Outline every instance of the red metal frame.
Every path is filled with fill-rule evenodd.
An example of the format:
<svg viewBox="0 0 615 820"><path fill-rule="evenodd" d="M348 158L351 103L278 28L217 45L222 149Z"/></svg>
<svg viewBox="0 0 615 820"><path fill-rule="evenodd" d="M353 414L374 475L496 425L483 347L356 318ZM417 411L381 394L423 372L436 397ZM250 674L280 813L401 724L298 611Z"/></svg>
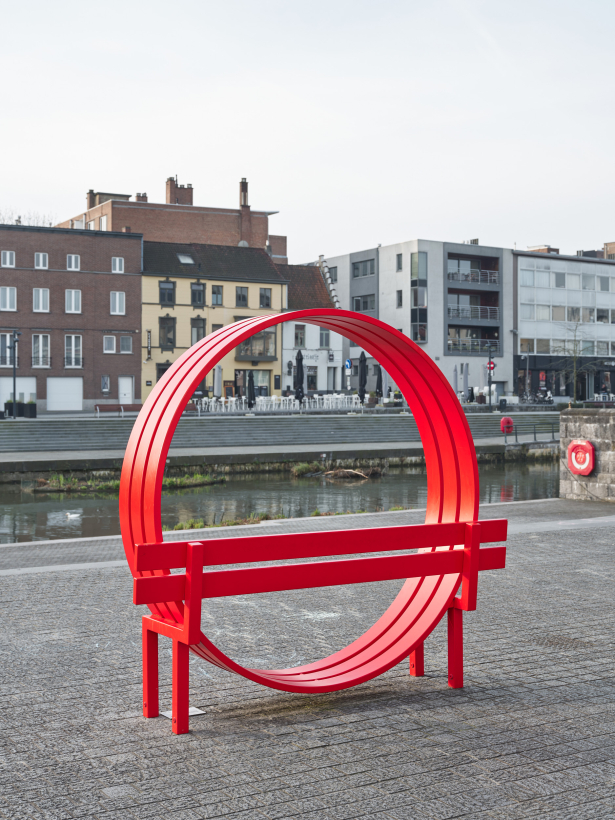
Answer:
<svg viewBox="0 0 615 820"><path fill-rule="evenodd" d="M307 310L247 319L220 329L189 349L166 373L149 396L135 424L125 455L120 488L120 519L125 550L134 578L134 603L149 604L151 615L143 618L144 716L158 716L158 633L173 640L173 732L188 732L188 650L217 666L278 690L307 693L336 691L370 680L409 656L411 675L424 674L423 642L448 611L449 657L449 686L463 687L462 611L476 609L478 571L505 567L505 547L481 549L479 544L506 540L506 520L478 522L478 472L474 445L464 412L440 369L416 344L388 325L357 313L338 310ZM258 332L287 320L311 323L354 339L385 368L407 399L419 429L425 453L428 484L426 525L392 528L380 529L231 538L222 540L163 543L160 514L162 480L169 446L182 410L205 375L238 344ZM287 669L267 670L242 667L217 648L200 630L202 598L363 582L407 578L394 602L370 629L346 648L318 662ZM217 565L381 552L402 554L222 570L203 569ZM186 567L185 575L170 575L170 568ZM454 597L461 583L461 597Z"/></svg>

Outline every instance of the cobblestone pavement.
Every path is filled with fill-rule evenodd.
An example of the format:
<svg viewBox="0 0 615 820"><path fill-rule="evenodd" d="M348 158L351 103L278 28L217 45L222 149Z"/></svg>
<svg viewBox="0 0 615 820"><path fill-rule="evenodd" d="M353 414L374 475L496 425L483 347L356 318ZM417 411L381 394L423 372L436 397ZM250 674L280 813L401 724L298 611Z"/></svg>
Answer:
<svg viewBox="0 0 615 820"><path fill-rule="evenodd" d="M293 695L265 689L193 658L191 662L191 704L205 711L191 720L191 734L176 738L166 717L146 721L141 715L140 614L131 603L131 578L125 566L73 566L121 559L117 538L11 546L0 549L5 574L0 579L0 727L0 818L139 818L193 820L204 818L422 818L611 818L615 816L615 684L613 678L613 582L615 578L612 507L585 502L546 501L484 506L482 517L509 517L511 524L507 570L480 574L478 611L465 616L465 689L447 688L445 627L438 627L426 643L425 678L409 678L405 662L375 680L348 691L317 696ZM373 623L400 587L400 581L206 601L203 619L204 631L232 656L245 664L278 666L305 662L339 649ZM420 511L285 522L242 529L242 534L301 529L385 525L418 521ZM161 639L161 709L170 709L170 644ZM233 531L212 530L208 537L224 537ZM32 570L56 564L53 572Z"/></svg>

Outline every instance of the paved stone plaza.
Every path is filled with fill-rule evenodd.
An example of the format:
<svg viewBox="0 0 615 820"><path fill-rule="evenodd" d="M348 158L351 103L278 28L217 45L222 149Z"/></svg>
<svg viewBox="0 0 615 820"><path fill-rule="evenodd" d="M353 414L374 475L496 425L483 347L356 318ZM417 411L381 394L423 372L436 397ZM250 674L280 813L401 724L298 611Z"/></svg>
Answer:
<svg viewBox="0 0 615 820"><path fill-rule="evenodd" d="M265 689L193 658L191 664L191 704L205 711L191 720L190 735L173 736L169 719L141 717L140 610L131 604L132 581L117 538L11 545L0 548L1 619L0 818L153 818L196 820L203 818L414 818L606 818L615 816L615 689L613 648L614 517L610 504L552 500L485 506L481 516L510 518L507 570L480 574L478 611L465 615L465 690L448 689L444 624L425 642L425 678L409 678L406 663L353 690L317 696L295 695ZM277 667L311 661L342 647L375 621L401 586L401 581L242 597L204 603L204 631L234 658L248 665ZM419 523L424 514L416 511L276 522L241 528L241 534ZM170 709L170 642L161 639L161 709ZM204 537L226 537L238 530L206 530Z"/></svg>

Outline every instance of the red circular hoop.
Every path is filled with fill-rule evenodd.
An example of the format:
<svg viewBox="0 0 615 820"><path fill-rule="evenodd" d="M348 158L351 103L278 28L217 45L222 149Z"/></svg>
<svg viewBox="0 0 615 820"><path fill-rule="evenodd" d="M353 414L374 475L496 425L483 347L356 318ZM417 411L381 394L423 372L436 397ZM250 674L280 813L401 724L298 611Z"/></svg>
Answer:
<svg viewBox="0 0 615 820"><path fill-rule="evenodd" d="M269 327L289 321L301 321L323 327L359 342L388 371L408 402L418 427L426 459L428 490L426 523L473 521L478 517L478 471L474 444L464 412L447 380L434 362L415 343L383 322L349 311L316 309L250 318L222 328L187 350L168 370L147 399L135 423L124 457L120 488L120 521L125 552L134 576L168 574L168 570L142 573L134 570L135 544L162 542L161 513L162 480L169 446L184 408L199 383L216 364L242 341ZM217 666L278 690L308 693L334 691L362 683L393 667L425 640L451 604L460 583L460 574L408 579L391 605L373 626L347 647L324 659L300 667L272 670L245 668L231 660L202 633L200 642L189 647L194 653ZM183 621L181 601L149 606L152 613L180 625Z"/></svg>

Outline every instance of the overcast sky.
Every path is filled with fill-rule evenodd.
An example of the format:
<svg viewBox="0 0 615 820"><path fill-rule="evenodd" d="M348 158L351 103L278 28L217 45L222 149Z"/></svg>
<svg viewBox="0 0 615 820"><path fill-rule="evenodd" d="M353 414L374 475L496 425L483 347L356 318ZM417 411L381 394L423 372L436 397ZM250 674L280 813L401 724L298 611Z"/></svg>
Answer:
<svg viewBox="0 0 615 820"><path fill-rule="evenodd" d="M252 207L281 211L269 221L271 233L288 234L291 263L416 238L457 241L478 237L481 243L521 248L544 242L572 253L614 241L615 3L604 0L421 0L389 1L199 0L109 0L99 3L0 0L2 26L0 108L0 212L43 212L64 220L83 210L87 188L129 194L146 190L151 201L164 201L165 177L173 175L195 187L195 205L237 207L239 178L248 177Z"/></svg>

